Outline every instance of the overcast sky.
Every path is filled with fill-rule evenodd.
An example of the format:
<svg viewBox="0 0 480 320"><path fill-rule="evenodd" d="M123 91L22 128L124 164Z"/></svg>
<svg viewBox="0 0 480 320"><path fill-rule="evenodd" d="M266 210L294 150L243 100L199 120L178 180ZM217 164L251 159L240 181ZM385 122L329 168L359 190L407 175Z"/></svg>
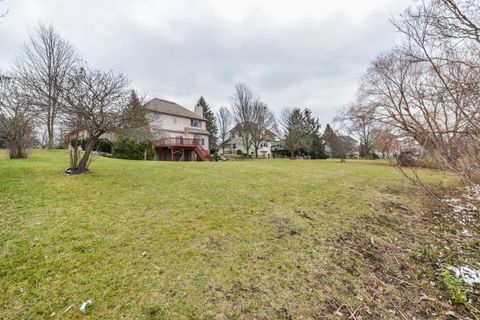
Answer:
<svg viewBox="0 0 480 320"><path fill-rule="evenodd" d="M391 48L397 36L388 19L401 12L410 4L410 0L289 0L173 0L169 1L151 0L84 0L80 1L52 0L5 0L0 2L0 10L9 9L7 16L0 20L0 70L7 70L30 32L38 22L50 23L75 46L80 54L92 67L117 70L129 76L134 87L148 96L172 100L188 108L192 107L202 94L213 109L230 105L235 83L247 83L278 115L283 107L310 107L323 123L333 120L336 110L353 100L359 79L371 60L381 51Z"/></svg>

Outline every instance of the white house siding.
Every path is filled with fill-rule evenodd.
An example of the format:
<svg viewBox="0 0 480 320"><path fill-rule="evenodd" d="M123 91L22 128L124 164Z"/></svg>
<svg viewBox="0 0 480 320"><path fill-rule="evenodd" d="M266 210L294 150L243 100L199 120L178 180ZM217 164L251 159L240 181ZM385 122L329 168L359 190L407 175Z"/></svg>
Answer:
<svg viewBox="0 0 480 320"><path fill-rule="evenodd" d="M196 138L208 152L209 148L209 135L201 133L195 132L195 129L206 130L206 121L196 119L193 121L198 121L200 125L199 127L192 127L192 119L173 115L150 111L148 114L150 121L150 126L153 133L155 134L157 139L166 138L183 137L192 139ZM203 136L203 140L199 138Z"/></svg>
<svg viewBox="0 0 480 320"><path fill-rule="evenodd" d="M242 137L237 134L239 133L229 133L229 141L225 147L225 154L236 154L240 152L245 155L247 152L246 148L243 146L243 142ZM267 158L272 157L271 149L271 145L272 145L270 141L263 141L260 148L258 150L258 156L262 158ZM255 156L255 150L252 145L249 151L251 156ZM222 148L220 148L220 153L223 153Z"/></svg>

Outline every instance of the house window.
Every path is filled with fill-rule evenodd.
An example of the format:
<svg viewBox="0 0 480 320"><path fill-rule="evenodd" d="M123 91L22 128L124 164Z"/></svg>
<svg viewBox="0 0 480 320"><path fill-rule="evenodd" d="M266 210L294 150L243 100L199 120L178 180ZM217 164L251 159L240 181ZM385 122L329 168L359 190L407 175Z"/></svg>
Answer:
<svg viewBox="0 0 480 320"><path fill-rule="evenodd" d="M232 144L232 148L235 149L236 149L236 144L234 144L236 143Z"/></svg>
<svg viewBox="0 0 480 320"><path fill-rule="evenodd" d="M191 125L192 127L196 127L201 128L202 126L202 124L200 120L196 119L191 119Z"/></svg>

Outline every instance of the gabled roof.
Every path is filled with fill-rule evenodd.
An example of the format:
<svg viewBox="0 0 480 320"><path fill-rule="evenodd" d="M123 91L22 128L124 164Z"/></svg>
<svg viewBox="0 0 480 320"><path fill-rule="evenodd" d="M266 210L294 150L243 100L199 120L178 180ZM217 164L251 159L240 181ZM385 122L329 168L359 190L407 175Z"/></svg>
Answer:
<svg viewBox="0 0 480 320"><path fill-rule="evenodd" d="M148 102L144 105L145 109L151 111L177 116L202 120L206 121L205 118L181 106L174 102L169 101L157 98L154 98Z"/></svg>
<svg viewBox="0 0 480 320"><path fill-rule="evenodd" d="M275 133L268 129L265 129L265 135L266 141L273 141L277 135ZM230 133L240 131L243 129L243 125L242 123L238 123L229 131Z"/></svg>
<svg viewBox="0 0 480 320"><path fill-rule="evenodd" d="M338 137L342 139L347 143L353 145L357 145L358 141L354 138L350 136L346 135L339 135Z"/></svg>

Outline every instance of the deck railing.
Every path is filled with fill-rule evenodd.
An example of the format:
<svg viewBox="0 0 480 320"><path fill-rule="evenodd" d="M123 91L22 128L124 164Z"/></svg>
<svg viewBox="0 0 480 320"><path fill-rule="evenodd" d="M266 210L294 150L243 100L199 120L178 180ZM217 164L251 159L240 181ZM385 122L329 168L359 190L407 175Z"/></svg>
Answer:
<svg viewBox="0 0 480 320"><path fill-rule="evenodd" d="M171 138L166 138L160 139L156 141L155 146L159 147L166 146L189 146L194 147L198 145L198 144L197 140L189 138L175 137Z"/></svg>

